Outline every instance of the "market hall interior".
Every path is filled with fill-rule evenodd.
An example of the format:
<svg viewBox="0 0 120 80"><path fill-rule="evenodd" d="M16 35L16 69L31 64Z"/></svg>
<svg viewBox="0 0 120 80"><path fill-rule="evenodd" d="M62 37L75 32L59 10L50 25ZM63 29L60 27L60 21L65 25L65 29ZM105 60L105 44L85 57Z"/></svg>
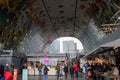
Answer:
<svg viewBox="0 0 120 80"><path fill-rule="evenodd" d="M64 70L65 64L69 68L71 64L72 64L74 68L76 63L79 67L79 74L78 78L80 75L84 75L84 79L89 78L88 75L87 73L92 67L89 66L88 70L85 75L83 70L84 64L106 64L106 65L111 64L111 69L120 64L120 54L119 56L120 48L120 33L119 35L120 29L120 0L0 0L0 62L1 66L3 65L6 69L11 71L14 77L14 69L18 71L19 76L22 80L24 70L23 69L23 68L27 69L24 71L27 71L27 75L31 75L34 79L34 75L39 75L39 71L38 68L39 64L45 65L49 68L48 75L53 75L52 72L54 72L54 77L57 79L55 76L56 75L56 71L55 67L58 65L59 66L63 66L63 71L62 75L66 80L66 76ZM68 51L64 53L55 51L57 52L50 53L50 49L52 42L58 38L62 38L60 37L72 37L77 39L82 43L83 49L82 51L69 51L71 46L73 46L73 45L66 46L62 46ZM101 79L106 76L103 72L99 73L99 71L93 69L93 73L98 74L99 74L103 77ZM112 77L119 78L119 75L113 75ZM66 45L71 43L72 44L72 42L67 42L63 44ZM42 73L42 77L43 79L44 77L44 73ZM77 78L77 75L76 71L74 74L75 74ZM92 75L90 78L94 79ZM45 70L43 68L42 72ZM111 79L111 77L106 77ZM75 43L74 45L75 48Z"/></svg>

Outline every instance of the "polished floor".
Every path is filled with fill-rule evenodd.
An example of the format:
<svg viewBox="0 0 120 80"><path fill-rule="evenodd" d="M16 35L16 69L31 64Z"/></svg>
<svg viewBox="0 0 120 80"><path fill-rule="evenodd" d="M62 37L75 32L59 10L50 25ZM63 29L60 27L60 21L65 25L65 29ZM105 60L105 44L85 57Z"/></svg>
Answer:
<svg viewBox="0 0 120 80"><path fill-rule="evenodd" d="M43 77L41 78L38 76L30 76L29 75L28 80L44 80ZM48 76L48 80L57 80L56 76ZM83 75L81 74L79 74L79 76L78 80L85 80ZM69 74L67 80L71 80L71 79ZM65 80L63 75L62 79L59 80ZM20 76L19 79L20 80L22 80ZM73 79L76 80L76 78Z"/></svg>

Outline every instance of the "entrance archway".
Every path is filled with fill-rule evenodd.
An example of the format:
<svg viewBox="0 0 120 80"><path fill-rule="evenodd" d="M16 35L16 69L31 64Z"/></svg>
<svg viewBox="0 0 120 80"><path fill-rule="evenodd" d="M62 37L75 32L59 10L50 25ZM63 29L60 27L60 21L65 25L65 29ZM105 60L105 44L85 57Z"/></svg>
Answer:
<svg viewBox="0 0 120 80"><path fill-rule="evenodd" d="M83 46L81 42L79 42L81 41L73 37L61 37L56 39L51 43L51 45L49 47L49 53L52 54L53 53L54 54L59 53L57 54L62 53L78 53L82 51L83 50Z"/></svg>

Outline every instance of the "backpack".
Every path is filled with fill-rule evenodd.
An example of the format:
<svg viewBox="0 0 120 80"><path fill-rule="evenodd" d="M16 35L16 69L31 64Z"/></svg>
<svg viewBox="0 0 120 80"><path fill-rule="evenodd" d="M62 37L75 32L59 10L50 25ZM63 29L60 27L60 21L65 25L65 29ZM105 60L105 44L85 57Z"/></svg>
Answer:
<svg viewBox="0 0 120 80"><path fill-rule="evenodd" d="M64 68L64 72L67 73L68 71L68 67L66 65Z"/></svg>
<svg viewBox="0 0 120 80"><path fill-rule="evenodd" d="M73 72L74 72L74 68L72 67L70 67L70 71Z"/></svg>
<svg viewBox="0 0 120 80"><path fill-rule="evenodd" d="M44 69L43 73L46 74L47 74L48 68L44 68Z"/></svg>
<svg viewBox="0 0 120 80"><path fill-rule="evenodd" d="M88 77L91 77L92 75L92 74L89 70L88 72Z"/></svg>
<svg viewBox="0 0 120 80"><path fill-rule="evenodd" d="M60 72L60 67L58 65L56 68L57 72Z"/></svg>
<svg viewBox="0 0 120 80"><path fill-rule="evenodd" d="M74 68L72 67L70 67L70 74L74 74Z"/></svg>
<svg viewBox="0 0 120 80"><path fill-rule="evenodd" d="M38 70L41 70L42 68L42 66L40 64L38 67Z"/></svg>

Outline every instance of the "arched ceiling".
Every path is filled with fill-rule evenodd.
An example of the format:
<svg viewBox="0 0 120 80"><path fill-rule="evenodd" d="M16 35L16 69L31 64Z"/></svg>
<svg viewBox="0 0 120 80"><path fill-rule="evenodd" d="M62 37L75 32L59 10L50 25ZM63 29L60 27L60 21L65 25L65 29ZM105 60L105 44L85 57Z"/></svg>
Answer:
<svg viewBox="0 0 120 80"><path fill-rule="evenodd" d="M115 13L120 10L119 5L120 7L120 0L0 0L0 43L3 44L3 49L15 49L19 47L23 47L26 49L32 49L34 48L34 51L38 51L37 52L45 50L48 45L54 40L59 37L69 36L77 38L83 43L84 48L89 49L97 43L106 35L110 34L111 33L118 28L117 21L118 16L119 17L119 13ZM107 26L103 24L110 24L115 22L115 26L113 25ZM24 46L28 47L26 48Z"/></svg>

